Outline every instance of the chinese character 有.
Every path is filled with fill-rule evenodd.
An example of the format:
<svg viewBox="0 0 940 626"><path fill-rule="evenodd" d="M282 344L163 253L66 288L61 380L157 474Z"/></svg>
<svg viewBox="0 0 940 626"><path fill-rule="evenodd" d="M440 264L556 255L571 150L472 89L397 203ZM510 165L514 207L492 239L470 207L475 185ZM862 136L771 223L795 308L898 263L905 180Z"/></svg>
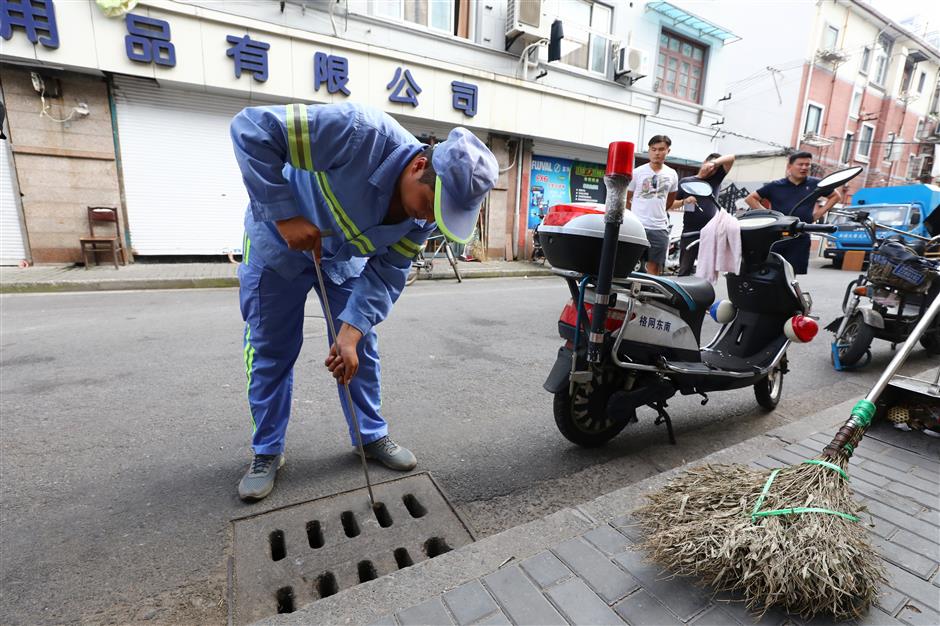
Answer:
<svg viewBox="0 0 940 626"><path fill-rule="evenodd" d="M259 82L265 82L268 77L268 61L267 52L270 48L270 44L252 39L247 34L243 37L232 35L227 35L226 40L233 45L226 51L226 55L234 59L234 70L236 78L240 78L242 71L252 72L252 77Z"/></svg>

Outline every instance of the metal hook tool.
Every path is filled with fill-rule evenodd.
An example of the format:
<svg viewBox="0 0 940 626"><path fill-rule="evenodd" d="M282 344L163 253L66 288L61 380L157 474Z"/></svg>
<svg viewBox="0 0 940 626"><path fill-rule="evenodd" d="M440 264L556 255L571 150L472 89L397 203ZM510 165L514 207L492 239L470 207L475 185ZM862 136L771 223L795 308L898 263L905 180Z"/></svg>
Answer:
<svg viewBox="0 0 940 626"><path fill-rule="evenodd" d="M375 500L368 471L364 448L362 441L359 422L349 386L350 384L343 382L348 406L353 418L359 454L365 478L370 501L373 507L375 507ZM329 331L335 345L337 337L322 275L320 266L320 262L311 251L310 255L313 259L322 302L325 310Z"/></svg>

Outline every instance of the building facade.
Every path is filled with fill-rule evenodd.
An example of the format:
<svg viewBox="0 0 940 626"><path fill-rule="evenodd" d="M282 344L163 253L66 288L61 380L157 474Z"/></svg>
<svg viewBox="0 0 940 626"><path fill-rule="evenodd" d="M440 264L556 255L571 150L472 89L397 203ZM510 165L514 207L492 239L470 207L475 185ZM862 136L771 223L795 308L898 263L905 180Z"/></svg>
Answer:
<svg viewBox="0 0 940 626"><path fill-rule="evenodd" d="M920 181L936 181L940 175L940 159L937 153L940 83L940 52L926 39L857 0L841 0L809 3L766 3L759 16L742 14L727 17L730 26L748 33L765 28L768 23L775 24L774 35L764 47L749 37L741 42L740 75L729 82L723 129L729 130L720 140L721 149L747 155L732 178L737 185L753 187L766 179L770 169L778 179L784 172L787 153L800 149L813 153L817 176L853 165L863 166L863 174L849 184L847 196L860 187L897 185Z"/></svg>
<svg viewBox="0 0 940 626"><path fill-rule="evenodd" d="M608 143L621 139L637 142L640 163L649 137L663 133L673 137L672 165L690 172L715 145L714 123L722 116L716 105L725 81L726 46L737 39L731 32L682 8L681 2L609 3L590 0L471 0L213 1L11 0L0 5L0 89L7 112L7 142L0 142L0 264L79 262L78 238L88 232L87 206L119 207L121 236L135 255L160 258L240 254L245 195L230 145L227 122L244 106L353 101L375 106L391 114L423 142L442 140L453 125L467 126L492 148L501 166L500 180L485 204L479 225L480 253L490 258L522 258L529 254L532 229L549 202L604 200L602 173ZM563 27L559 59L549 62L548 43L556 19Z"/></svg>

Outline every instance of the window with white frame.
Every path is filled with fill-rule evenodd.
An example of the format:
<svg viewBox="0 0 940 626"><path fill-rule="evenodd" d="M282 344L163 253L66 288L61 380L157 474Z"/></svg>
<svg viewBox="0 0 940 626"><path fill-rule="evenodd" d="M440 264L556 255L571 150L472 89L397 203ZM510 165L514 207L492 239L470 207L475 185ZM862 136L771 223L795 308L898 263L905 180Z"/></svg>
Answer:
<svg viewBox="0 0 940 626"><path fill-rule="evenodd" d="M860 61L859 70L859 74L866 75L868 74L870 68L871 58L871 48L866 46L863 50Z"/></svg>
<svg viewBox="0 0 940 626"><path fill-rule="evenodd" d="M920 118L917 123L915 132L914 136L914 140L917 141L920 139L924 128L925 122L925 118Z"/></svg>
<svg viewBox="0 0 940 626"><path fill-rule="evenodd" d="M907 179L916 179L920 174L922 159L915 153L911 153L909 157L907 169Z"/></svg>
<svg viewBox="0 0 940 626"><path fill-rule="evenodd" d="M566 45L576 44L577 48L561 56L560 63L575 67L606 76L611 52L612 38L613 8L605 4L588 0L558 0L546 6L549 11L554 7L557 18L562 21ZM546 51L541 49L540 53L546 59Z"/></svg>
<svg viewBox="0 0 940 626"><path fill-rule="evenodd" d="M925 71L921 71L920 74L917 86L917 90L918 94L923 94L924 89L926 82L927 75Z"/></svg>
<svg viewBox="0 0 940 626"><path fill-rule="evenodd" d="M883 145L882 158L883 162L890 162L896 160L899 152L900 145L896 144L896 134L893 132L889 132L886 141Z"/></svg>
<svg viewBox="0 0 940 626"><path fill-rule="evenodd" d="M860 135L857 148L856 157L861 160L867 160L870 154L872 145L872 141L874 133L874 126L867 124L863 124L860 130Z"/></svg>
<svg viewBox="0 0 940 626"><path fill-rule="evenodd" d="M850 132L847 132L844 137L844 142L842 151L841 156L841 163L849 164L852 154L852 149L854 141L854 133Z"/></svg>
<svg viewBox="0 0 940 626"><path fill-rule="evenodd" d="M456 2L452 0L372 0L372 13L377 16L395 20L399 20L427 27L433 30L452 34L456 33Z"/></svg>
<svg viewBox="0 0 940 626"><path fill-rule="evenodd" d="M808 133L818 134L820 129L823 109L822 106L814 104L808 104L807 107L804 125L804 134L810 134Z"/></svg>
<svg viewBox="0 0 940 626"><path fill-rule="evenodd" d="M875 84L883 87L885 82L889 63L892 46L892 42L883 36L879 40L878 45L874 52L874 64L872 80Z"/></svg>
<svg viewBox="0 0 940 626"><path fill-rule="evenodd" d="M834 50L837 48L838 44L839 29L831 25L827 25L823 33L822 50Z"/></svg>
<svg viewBox="0 0 940 626"><path fill-rule="evenodd" d="M863 86L856 86L853 91L849 112L850 117L857 119L859 117L864 90Z"/></svg>

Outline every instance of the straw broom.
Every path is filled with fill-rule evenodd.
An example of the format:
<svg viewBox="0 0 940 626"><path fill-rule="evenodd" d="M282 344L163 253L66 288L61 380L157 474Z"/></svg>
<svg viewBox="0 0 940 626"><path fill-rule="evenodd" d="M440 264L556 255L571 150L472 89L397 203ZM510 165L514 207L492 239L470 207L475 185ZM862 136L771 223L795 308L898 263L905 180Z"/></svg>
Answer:
<svg viewBox="0 0 940 626"><path fill-rule="evenodd" d="M866 398L855 405L852 414L820 456L786 468L770 471L739 465L708 465L685 472L654 494L636 514L647 533L643 546L652 560L676 575L696 576L716 591L740 591L749 609L761 615L776 604L805 618L825 612L840 620L863 616L877 594L878 583L884 580L881 563L859 518L863 507L853 499L847 467L853 451L862 438L875 413L875 402L940 310L940 296L933 302Z"/></svg>

